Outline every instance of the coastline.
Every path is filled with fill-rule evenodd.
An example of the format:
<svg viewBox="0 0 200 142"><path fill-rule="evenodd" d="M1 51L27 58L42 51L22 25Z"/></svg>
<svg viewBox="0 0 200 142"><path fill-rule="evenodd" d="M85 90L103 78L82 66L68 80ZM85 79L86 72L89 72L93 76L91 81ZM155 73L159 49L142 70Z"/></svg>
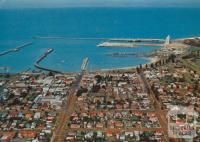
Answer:
<svg viewBox="0 0 200 142"><path fill-rule="evenodd" d="M137 65L133 66L123 67L115 68L100 69L88 71L92 73L93 72L102 72L117 71L122 71L135 70L136 68L137 67L141 65ZM149 65L156 62L160 60L160 58L156 56L154 57L142 57L147 60L147 63L141 64L143 68L144 67L145 67L146 64ZM64 72L61 72L65 74L69 74L80 73L76 71L71 72L67 72L68 71ZM14 73L11 74L21 74L25 72L23 71L22 72ZM44 72L46 72L42 70L41 73ZM0 73L0 74L4 74L5 73Z"/></svg>
<svg viewBox="0 0 200 142"><path fill-rule="evenodd" d="M160 60L161 59L157 56L153 57L150 57L148 58L150 62L151 63L147 63L149 64L154 63Z"/></svg>
<svg viewBox="0 0 200 142"><path fill-rule="evenodd" d="M138 65L134 66L126 67L119 68L107 69L101 69L96 71L110 71L124 70L129 70L136 69L137 66L140 66ZM159 59L156 55L155 57L143 57L148 60L148 63L144 64L142 64L143 68L146 64L149 65L156 62L160 60L160 57ZM95 71L91 71L94 72L95 72Z"/></svg>

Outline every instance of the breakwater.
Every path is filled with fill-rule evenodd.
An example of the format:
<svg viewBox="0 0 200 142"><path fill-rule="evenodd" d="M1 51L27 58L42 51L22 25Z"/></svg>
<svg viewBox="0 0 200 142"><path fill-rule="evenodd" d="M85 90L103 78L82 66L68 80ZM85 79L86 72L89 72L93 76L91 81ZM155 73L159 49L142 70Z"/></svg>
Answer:
<svg viewBox="0 0 200 142"><path fill-rule="evenodd" d="M39 69L51 72L58 73L63 73L61 72L56 70L41 66L39 63L45 58L48 56L46 55L48 55L55 50L51 48L49 49L37 60L34 64L35 67Z"/></svg>
<svg viewBox="0 0 200 142"><path fill-rule="evenodd" d="M109 41L128 42L151 42L158 43L162 43L166 40L164 39L154 39L148 38L150 39L146 38L96 38L90 37L86 38L82 38L76 37L78 38L74 37L76 38L70 37L54 37L48 36L50 37L46 36L35 36L32 38L37 39L57 39L72 40L104 40Z"/></svg>
<svg viewBox="0 0 200 142"><path fill-rule="evenodd" d="M17 52L21 50L23 48L33 44L33 42L29 42L24 44L23 44L15 48L7 50L8 51L4 51L0 53L0 56L3 56L13 52Z"/></svg>

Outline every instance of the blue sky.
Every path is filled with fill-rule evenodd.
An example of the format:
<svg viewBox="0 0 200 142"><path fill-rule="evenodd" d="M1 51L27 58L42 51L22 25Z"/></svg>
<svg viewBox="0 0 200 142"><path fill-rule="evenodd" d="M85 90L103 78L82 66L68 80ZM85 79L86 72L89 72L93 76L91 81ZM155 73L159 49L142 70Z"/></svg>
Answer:
<svg viewBox="0 0 200 142"><path fill-rule="evenodd" d="M190 7L194 6L196 7L200 7L200 0L0 0L0 7L5 8L14 8L27 7L25 8L32 7L36 8L39 7L92 7L90 6L99 7L112 7L110 6L117 7L149 7L147 6L153 7L151 6L158 7L185 7L190 6Z"/></svg>

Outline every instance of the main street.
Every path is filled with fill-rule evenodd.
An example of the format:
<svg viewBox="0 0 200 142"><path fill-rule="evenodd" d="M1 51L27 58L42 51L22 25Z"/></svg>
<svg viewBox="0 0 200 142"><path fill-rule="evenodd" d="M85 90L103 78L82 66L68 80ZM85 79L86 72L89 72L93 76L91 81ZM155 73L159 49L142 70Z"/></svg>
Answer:
<svg viewBox="0 0 200 142"><path fill-rule="evenodd" d="M63 105L58 117L57 122L58 123L54 133L52 137L51 142L63 142L65 134L65 130L67 126L67 121L69 120L71 113L73 113L77 98L76 95L77 92L80 87L80 83L82 79L84 72L81 72L77 77L76 81L71 88L71 89L69 93L69 94L66 99L68 101L64 102L64 105Z"/></svg>
<svg viewBox="0 0 200 142"><path fill-rule="evenodd" d="M150 100L151 99L155 109L155 111L159 120L161 127L164 133L165 140L168 141L169 141L168 134L168 125L166 117L167 115L167 111L161 109L161 105L156 98L153 91L152 90L149 84L148 84L146 79L145 78L143 73L141 73L139 74L142 82L141 82L145 87L147 89L150 96Z"/></svg>

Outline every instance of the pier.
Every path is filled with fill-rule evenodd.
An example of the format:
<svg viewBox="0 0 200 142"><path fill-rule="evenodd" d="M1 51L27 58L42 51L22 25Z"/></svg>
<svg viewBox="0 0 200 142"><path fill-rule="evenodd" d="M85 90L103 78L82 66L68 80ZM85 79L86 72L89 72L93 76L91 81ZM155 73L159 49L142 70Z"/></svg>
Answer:
<svg viewBox="0 0 200 142"><path fill-rule="evenodd" d="M88 57L84 59L81 67L81 71L83 72L87 70L87 68L89 61Z"/></svg>
<svg viewBox="0 0 200 142"><path fill-rule="evenodd" d="M109 42L104 42L99 44L96 46L101 47L128 47L132 48L137 47L137 45L133 43L123 43Z"/></svg>
<svg viewBox="0 0 200 142"><path fill-rule="evenodd" d="M13 52L17 52L21 50L23 48L33 44L33 42L30 42L26 43L15 48L11 49L8 50L0 53L0 56L3 56Z"/></svg>
<svg viewBox="0 0 200 142"><path fill-rule="evenodd" d="M122 43L116 42L104 42L99 44L96 46L101 47L122 47L135 48L141 46L163 46L163 44L153 43L137 43L131 42L133 43L127 42Z"/></svg>
<svg viewBox="0 0 200 142"><path fill-rule="evenodd" d="M150 39L146 38L95 38L91 37L85 38L78 38L74 37L76 38L68 37L56 37L40 36L36 36L32 38L37 39L57 39L72 40L100 40L115 41L119 41L134 42L152 42L161 43L165 42L165 39L155 39L151 38L153 39L149 38Z"/></svg>
<svg viewBox="0 0 200 142"><path fill-rule="evenodd" d="M168 37L165 39L138 39L140 38L136 39L109 39L109 41L101 43L96 46L101 47L127 47L132 48L142 46L168 46L170 43L170 36L166 36Z"/></svg>
<svg viewBox="0 0 200 142"><path fill-rule="evenodd" d="M58 73L62 73L62 72L55 70L45 67L43 67L40 65L39 64L43 59L47 57L47 55L48 55L52 52L53 52L54 49L51 48L49 49L37 60L34 64L35 67L39 69L51 72Z"/></svg>
<svg viewBox="0 0 200 142"><path fill-rule="evenodd" d="M150 42L153 43L151 42L156 43L162 43L166 40L162 39L158 39L144 38L134 38L136 39L128 38L112 38L108 40L111 41L116 41L121 42L119 41L125 42L123 41L130 42Z"/></svg>
<svg viewBox="0 0 200 142"><path fill-rule="evenodd" d="M70 38L66 37L46 37L40 36L36 36L32 38L37 39L58 39L71 40L108 40L111 38L75 38L77 37L73 38L68 37Z"/></svg>

